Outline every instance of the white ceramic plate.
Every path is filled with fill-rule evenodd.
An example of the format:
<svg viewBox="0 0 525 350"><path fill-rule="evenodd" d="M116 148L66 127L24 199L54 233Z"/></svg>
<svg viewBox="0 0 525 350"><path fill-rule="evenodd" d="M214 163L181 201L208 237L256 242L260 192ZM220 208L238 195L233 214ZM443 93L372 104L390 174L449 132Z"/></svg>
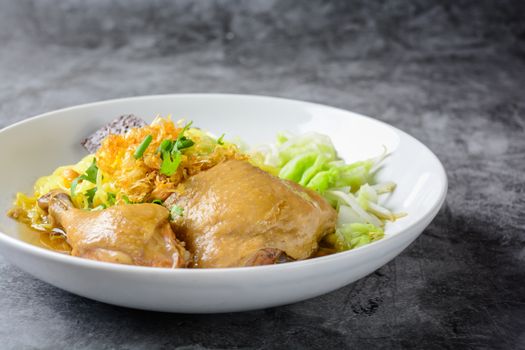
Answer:
<svg viewBox="0 0 525 350"><path fill-rule="evenodd" d="M0 252L14 264L36 277L53 285L76 294L107 303L135 308L161 311L195 313L229 312L263 308L296 302L338 289L372 272L392 259L411 243L435 217L446 196L447 180L443 166L430 150L408 134L381 122L347 111L317 104L269 97L213 94L189 94L139 97L100 102L50 112L14 125L0 131L0 164L4 164L0 177L0 230ZM193 120L194 124L219 135L225 132L229 138L238 136L252 145L273 142L278 131L304 132L315 131L329 135L343 159L350 161L378 156L385 145L391 153L379 175L379 179L397 182L397 190L384 201L392 210L407 212L408 216L386 227L386 237L378 242L350 251L304 261L268 266L218 269L164 269L111 264L64 255L28 244L20 239L16 223L4 214L10 207L16 191L30 192L36 178L49 173L60 165L77 162L85 153L79 144L80 140L116 116L132 113L149 120L158 114Z"/></svg>

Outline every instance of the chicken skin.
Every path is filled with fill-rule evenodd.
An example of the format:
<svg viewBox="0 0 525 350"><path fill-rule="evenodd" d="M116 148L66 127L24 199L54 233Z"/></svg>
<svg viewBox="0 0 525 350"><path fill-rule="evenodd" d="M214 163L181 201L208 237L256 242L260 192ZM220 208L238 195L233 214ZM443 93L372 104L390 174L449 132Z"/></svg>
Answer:
<svg viewBox="0 0 525 350"><path fill-rule="evenodd" d="M169 213L167 209L157 204L142 204L120 205L97 211L89 211L74 208L69 196L61 191L52 191L38 200L41 208L48 211L50 218L54 220L56 224L64 229L67 237L67 242L72 248L71 255L102 261L124 264L161 267L185 267L189 259L189 254L175 236L169 224Z"/></svg>
<svg viewBox="0 0 525 350"><path fill-rule="evenodd" d="M316 193L295 183L277 178L253 166L246 161L230 160L189 178L182 186L180 193L173 194L164 203L169 209L175 205L182 208L182 214L172 220L172 227L179 237L186 242L188 249L194 254L193 267L226 267L259 265L275 263L287 259L298 260L308 258L317 251L319 242L325 235L334 231L337 213L328 202Z"/></svg>

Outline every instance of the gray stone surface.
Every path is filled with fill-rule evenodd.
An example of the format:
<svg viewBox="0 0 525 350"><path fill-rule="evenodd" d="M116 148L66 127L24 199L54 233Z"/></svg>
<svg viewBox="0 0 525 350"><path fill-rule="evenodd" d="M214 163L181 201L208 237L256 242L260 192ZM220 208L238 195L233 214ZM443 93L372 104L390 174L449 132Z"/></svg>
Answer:
<svg viewBox="0 0 525 350"><path fill-rule="evenodd" d="M445 206L423 235L396 259L369 276L333 293L297 304L255 312L201 316L144 312L110 306L72 295L38 281L0 258L0 349L44 348L53 349L255 348L266 349L318 348L525 349L525 3L521 1L327 1L102 1L0 0L0 127L57 108L103 99L148 94L190 92L225 92L263 94L316 101L370 115L409 132L430 147L443 161L451 183Z"/></svg>

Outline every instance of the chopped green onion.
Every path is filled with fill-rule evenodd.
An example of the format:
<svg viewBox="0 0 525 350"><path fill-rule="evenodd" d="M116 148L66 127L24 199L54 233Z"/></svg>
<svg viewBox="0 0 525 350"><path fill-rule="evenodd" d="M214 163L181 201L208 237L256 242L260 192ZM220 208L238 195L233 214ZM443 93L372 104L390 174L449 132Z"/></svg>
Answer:
<svg viewBox="0 0 525 350"><path fill-rule="evenodd" d="M153 200L151 203L156 204L162 205L163 204L162 200L158 199Z"/></svg>
<svg viewBox="0 0 525 350"><path fill-rule="evenodd" d="M166 151L171 152L171 151L173 147L173 141L168 139L166 139L162 141L157 151L159 153L163 153L161 152Z"/></svg>
<svg viewBox="0 0 525 350"><path fill-rule="evenodd" d="M184 135L184 134L190 127L193 123L193 121L192 121L187 124L186 124L178 135L176 140L176 144L177 144L182 140L189 140ZM180 149L179 147L178 149Z"/></svg>
<svg viewBox="0 0 525 350"><path fill-rule="evenodd" d="M188 148L194 145L194 141L191 140L184 136L180 137L182 138L176 140L175 146L172 151L172 152L175 150L181 150L187 148Z"/></svg>
<svg viewBox="0 0 525 350"><path fill-rule="evenodd" d="M153 138L152 135L147 135L145 138L137 148L134 154L134 158L137 159L141 158L143 155L145 151L152 141Z"/></svg>
<svg viewBox="0 0 525 350"><path fill-rule="evenodd" d="M163 140L160 145L158 150L161 154L162 161L161 166L160 173L169 176L175 174L182 159L182 154L181 150L188 148L194 145L194 141L184 136L184 132L189 129L193 122L189 122L191 123L186 124L179 134L175 141L169 140Z"/></svg>
<svg viewBox="0 0 525 350"><path fill-rule="evenodd" d="M184 127L178 135L174 146L175 146L171 153L174 153L176 149L177 150L182 150L182 149L190 147L194 145L194 142L190 139L183 135L190 127L192 125L193 121L192 121L187 124Z"/></svg>
<svg viewBox="0 0 525 350"><path fill-rule="evenodd" d="M224 139L223 141L225 134L223 133L217 140L217 144L222 145L224 145Z"/></svg>
<svg viewBox="0 0 525 350"><path fill-rule="evenodd" d="M167 151L163 151L162 154L163 163L161 164L160 173L168 176L175 174L182 159L182 154L179 150L173 154Z"/></svg>
<svg viewBox="0 0 525 350"><path fill-rule="evenodd" d="M98 173L98 168L96 165L96 158L94 158L92 163L86 170L85 174L82 175L74 179L71 185L71 197L74 197L76 194L76 188L79 182L83 180L89 181L90 182L96 184L96 181Z"/></svg>

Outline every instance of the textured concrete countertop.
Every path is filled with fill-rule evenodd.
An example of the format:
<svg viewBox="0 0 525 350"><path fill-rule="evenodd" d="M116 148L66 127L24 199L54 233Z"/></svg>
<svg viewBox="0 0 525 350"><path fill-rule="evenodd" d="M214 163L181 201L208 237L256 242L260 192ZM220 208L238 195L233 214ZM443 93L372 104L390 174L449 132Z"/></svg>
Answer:
<svg viewBox="0 0 525 350"><path fill-rule="evenodd" d="M0 1L0 127L40 113L67 106L104 99L148 94L194 92L224 92L272 95L320 102L369 115L409 132L431 148L445 164L450 182L448 197L438 217L412 245L390 263L365 278L335 292L297 304L255 312L215 315L188 315L145 312L111 306L78 297L36 280L0 257L0 349L46 348L51 349L257 348L264 349L318 348L525 349L525 5L520 1L473 2L444 1L440 6L430 1L358 1L305 2L279 1L212 1L195 3L191 1Z"/></svg>

